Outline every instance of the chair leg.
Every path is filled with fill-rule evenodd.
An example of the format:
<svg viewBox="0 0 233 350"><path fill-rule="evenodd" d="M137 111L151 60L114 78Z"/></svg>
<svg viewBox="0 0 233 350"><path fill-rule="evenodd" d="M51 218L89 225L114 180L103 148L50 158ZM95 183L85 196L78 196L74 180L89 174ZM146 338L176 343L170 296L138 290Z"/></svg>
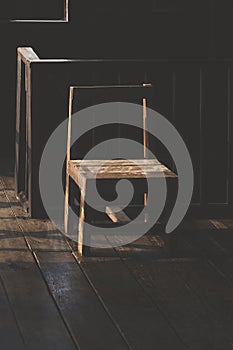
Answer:
<svg viewBox="0 0 233 350"><path fill-rule="evenodd" d="M79 218L78 237L78 252L80 256L82 256L84 252L83 241L84 229L85 211L85 202L86 188L86 184L87 183L83 184L81 191L80 202L80 214Z"/></svg>
<svg viewBox="0 0 233 350"><path fill-rule="evenodd" d="M69 176L67 173L66 178L66 186L65 197L64 214L64 230L67 235L68 232L68 228L69 212L69 184L70 178L69 180Z"/></svg>
<svg viewBox="0 0 233 350"><path fill-rule="evenodd" d="M144 208L145 210L148 204L148 197L147 193L144 193ZM149 220L149 215L146 211L144 217L144 221L146 224Z"/></svg>

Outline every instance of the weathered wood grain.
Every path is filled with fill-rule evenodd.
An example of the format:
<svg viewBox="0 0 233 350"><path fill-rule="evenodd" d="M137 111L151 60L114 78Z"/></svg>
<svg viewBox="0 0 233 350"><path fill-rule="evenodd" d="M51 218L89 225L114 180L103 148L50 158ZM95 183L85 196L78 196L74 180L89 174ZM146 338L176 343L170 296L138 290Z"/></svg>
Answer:
<svg viewBox="0 0 233 350"><path fill-rule="evenodd" d="M4 284L8 296L13 308L24 339L26 344L27 348L32 349L51 348L72 350L76 349L56 306L48 291L47 287L33 258L30 252L7 252L0 251L0 274Z"/></svg>
<svg viewBox="0 0 233 350"><path fill-rule="evenodd" d="M75 180L73 181L79 182L78 174L84 175L86 179L103 179L132 178L163 178L161 177L177 179L177 175L165 166L156 160L147 159L149 160L126 160L128 161L120 160L108 161L100 167L99 165L102 161L100 160L98 165L96 160L92 162L90 160L86 162L84 161L71 160L68 164L68 172L70 176Z"/></svg>
<svg viewBox="0 0 233 350"><path fill-rule="evenodd" d="M126 253L124 254L124 247L117 249L118 253L124 258L124 262L146 293L167 319L168 323L173 326L176 332L187 346L192 349L211 349L223 346L223 347L230 350L232 341L230 327L230 323L226 326L221 317L214 317L209 308L193 287L188 284L184 277L188 270L191 274L195 274L198 259L193 258L185 259L158 259L152 256L148 259L147 254L141 251L141 254L134 252L136 247L126 248ZM221 302L221 293L217 297ZM218 279L217 272L215 278ZM130 258L126 258L126 254Z"/></svg>
<svg viewBox="0 0 233 350"><path fill-rule="evenodd" d="M131 221L129 217L126 215L124 211L123 211L118 207L106 207L106 213L109 217L114 223L129 223Z"/></svg>
<svg viewBox="0 0 233 350"><path fill-rule="evenodd" d="M6 191L2 180L0 177L0 250L11 250L15 249L18 250L26 250L27 248L22 232L19 227L14 216L13 209L11 208L17 207L20 211L20 203L15 199L10 203L6 195ZM8 194L9 188L7 192Z"/></svg>
<svg viewBox="0 0 233 350"><path fill-rule="evenodd" d="M138 282L126 268L120 259L111 259L102 261L100 259L93 261L84 261L80 263L82 267L89 280L90 280L114 319L115 319L128 341L132 349L151 349L155 346L162 350L171 348L176 349L182 349L186 348L158 308L153 304L148 296L144 292Z"/></svg>
<svg viewBox="0 0 233 350"><path fill-rule="evenodd" d="M112 349L116 350L129 348L114 319L111 318L92 287L88 282L80 267L70 253L54 253L39 252L37 256L40 262L41 268L52 293L75 338L77 339L81 349L85 350L94 349L98 350L107 349Z"/></svg>
<svg viewBox="0 0 233 350"><path fill-rule="evenodd" d="M15 195L13 187L13 182L11 177L5 177L7 176L1 178L3 183L8 189L7 193L8 199L8 206L10 206L10 212L13 217L17 218L17 223L19 232L21 229L21 237L23 232L29 244L34 251L40 250L53 251L71 251L67 244L64 235L54 226L50 220L40 220L30 219L29 215L25 212L20 204L20 202L15 199Z"/></svg>
<svg viewBox="0 0 233 350"><path fill-rule="evenodd" d="M14 313L14 311L11 305L6 292L2 283L2 280L0 280L0 315L1 313L0 322L0 343L2 348L5 349L17 350L21 350L25 349L25 345L24 340L22 336L16 319Z"/></svg>
<svg viewBox="0 0 233 350"><path fill-rule="evenodd" d="M189 220L179 230L169 237L163 233L163 225L157 225L146 235L129 245L113 249L93 250L92 256L74 260L70 245L65 241L60 241L60 237L49 221L31 220L15 198L12 178L4 176L0 180L0 236L0 308L5 322L1 322L0 333L2 345L11 349L64 349L130 349L134 350L153 349L157 346L160 350L175 349L207 350L232 349L233 338L232 333L233 307L232 240L232 220L223 221L227 229L208 221Z"/></svg>

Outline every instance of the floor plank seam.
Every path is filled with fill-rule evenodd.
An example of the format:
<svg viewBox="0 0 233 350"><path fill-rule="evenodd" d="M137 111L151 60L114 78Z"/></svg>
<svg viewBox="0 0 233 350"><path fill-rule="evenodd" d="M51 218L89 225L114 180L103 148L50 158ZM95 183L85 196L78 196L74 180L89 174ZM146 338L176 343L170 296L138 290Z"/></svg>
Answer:
<svg viewBox="0 0 233 350"><path fill-rule="evenodd" d="M195 292L195 291L190 284L186 280L182 278L182 280L187 288L188 289L195 295L207 311L215 312L215 308L214 308L207 303L206 299L202 297L199 293ZM126 265L126 266L131 273L131 274L138 283L141 286L145 293L154 305L156 305L156 301L155 303L154 301L148 293L144 286L141 282L137 280L130 268L130 267ZM158 307L158 309L165 319L170 326L170 327L174 328L173 327L171 323L167 318L163 311ZM173 329L178 337L187 348L191 347L190 346L189 344L184 343L184 342L180 337L178 333L175 329ZM229 342L233 342L233 338L229 336L227 336L226 338ZM219 324L223 327L224 327L224 323L220 322ZM208 263L207 259L202 259L207 263ZM196 261L200 261L200 257L199 259L196 259ZM219 318L215 319L219 322ZM124 261L126 260L124 259L123 259ZM229 326L231 326L230 323Z"/></svg>
<svg viewBox="0 0 233 350"><path fill-rule="evenodd" d="M18 321L14 310L13 306L9 297L3 281L1 275L0 276L0 282L2 286L7 300L10 307L10 309L11 311L16 324L16 326L18 330L24 346L25 348L25 350L29 349L28 348L25 342L25 340L22 332Z"/></svg>
<svg viewBox="0 0 233 350"><path fill-rule="evenodd" d="M192 292L192 293L196 295L196 296L204 307L207 312L211 312L214 318L218 323L220 325L223 327L225 327L225 323L223 323L220 319L219 321L219 317L216 317L216 309L211 305L207 302L206 297L201 294L201 293L196 290L198 289L194 289L190 283L191 282L189 282L182 278L184 282ZM227 336L228 341L233 342L233 337ZM209 264L208 260L204 261L209 265ZM232 324L229 324L229 326L232 326ZM222 278L224 277L222 276L221 276Z"/></svg>
<svg viewBox="0 0 233 350"><path fill-rule="evenodd" d="M21 225L17 219L17 215L15 213L13 209L10 205L10 200L5 190L4 192L7 199L11 210L19 228L22 233L25 242L29 252L30 252L35 262L44 283L51 298L62 320L67 331L71 338L74 345L77 350L81 350L79 345L77 341L73 335L71 330L58 305L51 291L40 266L40 264L36 254L33 250L24 233L24 231ZM0 180L4 187L4 180L3 182L1 177Z"/></svg>
<svg viewBox="0 0 233 350"><path fill-rule="evenodd" d="M49 294L52 299L59 314L64 324L67 331L71 338L74 345L77 350L81 350L81 348L79 344L78 345L78 341L73 334L73 333L68 323L59 306L59 305L54 297L52 292L43 273L40 263L39 259L34 251L33 253L32 251L35 260L39 269L41 276L45 284Z"/></svg>
<svg viewBox="0 0 233 350"><path fill-rule="evenodd" d="M140 289L142 289L147 297L155 308L156 308L167 323L169 327L184 346L188 349L189 347L188 343L187 345L174 327L173 325L158 305L151 297L148 293L144 286L137 279L135 275L129 267L125 262L125 261L118 252L115 248L112 248L116 251L116 255L117 254L124 265L130 273L133 278L140 287Z"/></svg>
<svg viewBox="0 0 233 350"><path fill-rule="evenodd" d="M103 300L96 289L88 276L85 271L81 264L81 263L75 253L76 252L72 252L72 255L74 259L78 265L81 270L87 281L91 287L93 291L97 297L100 303L107 314L109 318L118 331L120 335L126 344L129 349L129 350L133 350L124 333L121 329L120 327L113 317L105 304Z"/></svg>
<svg viewBox="0 0 233 350"><path fill-rule="evenodd" d="M225 272L220 271L222 270L218 268L214 262L215 261L209 260L207 261L211 268L217 272L219 276L225 280L227 284L231 287L233 286L233 279L231 278L227 278L227 276L223 273Z"/></svg>

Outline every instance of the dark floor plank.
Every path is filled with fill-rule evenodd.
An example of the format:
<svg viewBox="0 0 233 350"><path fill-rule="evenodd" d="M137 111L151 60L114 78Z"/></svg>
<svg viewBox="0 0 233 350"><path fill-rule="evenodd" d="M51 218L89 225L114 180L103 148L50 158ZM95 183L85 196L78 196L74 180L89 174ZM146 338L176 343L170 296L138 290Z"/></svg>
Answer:
<svg viewBox="0 0 233 350"><path fill-rule="evenodd" d="M219 230L212 230L214 229L209 230L203 229L205 230L197 229L193 229L191 230L183 231L183 239L187 241L193 248L193 251L195 255L196 256L208 258L206 257L226 255L226 252L224 248L215 238L215 232Z"/></svg>
<svg viewBox="0 0 233 350"><path fill-rule="evenodd" d="M8 188L7 193L8 200L11 208L11 211L16 218L17 216L17 221L21 228L29 244L34 251L40 250L51 251L71 251L67 244L65 238L57 228L48 220L37 220L31 219L28 215L23 209L19 202L15 198L15 194L13 188L13 181L12 177L8 176L2 176L1 179L6 188Z"/></svg>
<svg viewBox="0 0 233 350"><path fill-rule="evenodd" d="M229 229L219 229L212 232L212 236L219 245L224 249L225 253L225 254L232 255L233 253L233 228Z"/></svg>
<svg viewBox="0 0 233 350"><path fill-rule="evenodd" d="M179 269L179 274L199 297L207 307L212 316L218 323L223 325L227 328L228 326L233 324L233 301L232 297L233 293L233 285L229 284L227 280L222 276L218 272L210 263L204 260L198 260L194 262L185 265L185 267ZM233 338L233 327L231 333L231 338Z"/></svg>
<svg viewBox="0 0 233 350"><path fill-rule="evenodd" d="M215 227L211 220L205 219L194 219L189 217L182 222L180 227L181 229L186 231L189 230L195 231L199 230L203 231L204 230L208 230L215 229Z"/></svg>
<svg viewBox="0 0 233 350"><path fill-rule="evenodd" d="M224 349L232 349L232 339L230 331L225 329L225 323L221 323L221 318L213 318L213 314L202 300L202 298L187 284L185 272L188 266L188 272L191 265L194 269L193 273L195 273L195 265L200 261L200 257L194 258L186 257L180 258L169 257L160 259L155 255L149 258L146 250L137 251L137 247L142 245L146 242L149 249L148 240L148 236L145 236L130 245L116 248L119 255L154 303L158 306L173 327L186 344L193 349L218 349L224 345ZM158 237L150 233L149 237L151 241L161 247L168 242L162 241L163 235ZM214 331L215 337L211 336Z"/></svg>
<svg viewBox="0 0 233 350"><path fill-rule="evenodd" d="M228 228L226 224L221 220L213 219L210 220L210 221L214 226L215 228L220 229L226 229Z"/></svg>
<svg viewBox="0 0 233 350"><path fill-rule="evenodd" d="M11 208L6 196L6 193L0 178L0 250L10 250L12 249L27 250L27 247L21 231L14 216Z"/></svg>
<svg viewBox="0 0 233 350"><path fill-rule="evenodd" d="M144 261L139 264L133 259L128 259L126 263L139 282L153 301L161 310L179 335L188 346L192 349L204 349L202 350L218 349L224 345L224 349L231 349L231 341L228 337L228 333L224 331L224 326L215 322L205 306L200 299L179 276L179 269L177 269L177 264L183 267L186 264L190 264L190 261L181 260L179 263L172 260L162 261L155 260L153 261ZM213 339L212 333L217 334Z"/></svg>
<svg viewBox="0 0 233 350"><path fill-rule="evenodd" d="M81 350L90 350L94 349L99 350L123 350L129 348L119 331L109 316L77 263L71 253L54 253L38 252L37 256L40 262L41 268L51 291L59 306L61 311L68 323L73 334L78 341Z"/></svg>
<svg viewBox="0 0 233 350"><path fill-rule="evenodd" d="M191 258L196 257L196 252L191 244L185 239L182 231L178 231L169 235L165 234L163 230L159 229L157 234L156 230L151 232L145 236L141 238L136 242L133 243L133 245L141 244L144 241L148 240L149 247L151 245L153 246L149 249L153 249L155 254L153 258ZM133 246L129 244L128 248L129 254L132 249L133 255L135 254L135 250ZM125 254L125 249L121 250L121 254Z"/></svg>
<svg viewBox="0 0 233 350"><path fill-rule="evenodd" d="M0 316L1 314L0 321L0 343L1 349L20 350L21 350L25 349L25 345L19 329L11 307L3 286L2 281L0 281Z"/></svg>
<svg viewBox="0 0 233 350"><path fill-rule="evenodd" d="M85 260L80 263L88 277L113 317L116 321L126 337L133 350L149 349L153 349L157 348L161 350L174 349L182 349L186 348L158 309L147 296L141 287L120 259L105 259Z"/></svg>
<svg viewBox="0 0 233 350"><path fill-rule="evenodd" d="M223 248L212 236L212 231L204 230L199 230L189 225L189 229L184 229L184 228L177 230L173 233L168 235L164 233L164 228L156 225L149 233L138 240L124 247L121 251L122 256L126 257L133 252L134 257L136 254L140 257L143 252L149 257L161 259L162 258L178 258L192 258L225 254L225 250ZM119 247L120 245L120 239L119 241Z"/></svg>
<svg viewBox="0 0 233 350"><path fill-rule="evenodd" d="M198 257L203 257L219 255L223 255L226 253L225 250L214 237L214 233L217 229L210 220L196 220L190 218L183 221L179 228L175 232L170 235L171 254L179 256L183 256ZM184 249L180 249L181 246Z"/></svg>
<svg viewBox="0 0 233 350"><path fill-rule="evenodd" d="M232 229L233 229L233 219L225 219L220 221L225 225L226 225L227 228Z"/></svg>
<svg viewBox="0 0 233 350"><path fill-rule="evenodd" d="M67 244L65 237L49 220L21 219L17 219L18 223L25 235L29 244L33 251L62 251L66 252L71 251L70 247Z"/></svg>
<svg viewBox="0 0 233 350"><path fill-rule="evenodd" d="M16 211L18 215L18 216L23 217L27 216L27 215L20 203L17 199L15 193L13 189L14 188L13 177L11 176L0 176L0 197L1 203L5 205L4 206L1 210L1 217L10 218L14 217L15 216L14 211Z"/></svg>
<svg viewBox="0 0 233 350"><path fill-rule="evenodd" d="M0 251L5 250L27 250L27 247L22 233L15 219L1 219L0 222Z"/></svg>
<svg viewBox="0 0 233 350"><path fill-rule="evenodd" d="M76 348L52 299L30 252L21 252L0 252L0 274L6 290L7 294L15 313L15 316L17 320L26 344L27 348L35 350L48 349L75 350Z"/></svg>
<svg viewBox="0 0 233 350"><path fill-rule="evenodd" d="M233 256L230 257L226 256L224 257L213 257L210 259L210 263L213 267L215 269L230 283L233 283Z"/></svg>

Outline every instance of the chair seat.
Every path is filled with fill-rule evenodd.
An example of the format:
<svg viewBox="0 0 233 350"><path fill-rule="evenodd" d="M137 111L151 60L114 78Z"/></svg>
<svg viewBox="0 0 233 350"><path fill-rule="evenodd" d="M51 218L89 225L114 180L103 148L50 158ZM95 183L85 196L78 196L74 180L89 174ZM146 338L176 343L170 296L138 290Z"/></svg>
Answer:
<svg viewBox="0 0 233 350"><path fill-rule="evenodd" d="M134 178L159 178L163 177L168 178L177 178L177 175L156 159L123 160L116 159L118 160L73 160L69 161L68 166L68 175L72 177L74 181L78 184L80 178L91 179L101 179Z"/></svg>

